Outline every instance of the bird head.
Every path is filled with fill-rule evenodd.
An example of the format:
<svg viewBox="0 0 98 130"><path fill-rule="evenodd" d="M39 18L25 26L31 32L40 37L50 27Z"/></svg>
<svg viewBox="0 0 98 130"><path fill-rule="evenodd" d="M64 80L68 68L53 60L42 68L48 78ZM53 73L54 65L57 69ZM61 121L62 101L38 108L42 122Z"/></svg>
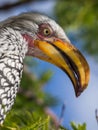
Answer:
<svg viewBox="0 0 98 130"><path fill-rule="evenodd" d="M73 84L76 96L78 96L84 91L88 84L89 80L90 71L89 70L89 66L86 60L82 54L81 55L80 51L73 46L63 30L55 21L48 17L38 13L25 13L8 20L10 21L8 22L7 20L7 24L10 23L10 27L11 26L15 29L20 30L21 33L24 39L27 41L28 45L28 50L27 55L30 55L38 58L51 63L57 66L67 73Z"/></svg>

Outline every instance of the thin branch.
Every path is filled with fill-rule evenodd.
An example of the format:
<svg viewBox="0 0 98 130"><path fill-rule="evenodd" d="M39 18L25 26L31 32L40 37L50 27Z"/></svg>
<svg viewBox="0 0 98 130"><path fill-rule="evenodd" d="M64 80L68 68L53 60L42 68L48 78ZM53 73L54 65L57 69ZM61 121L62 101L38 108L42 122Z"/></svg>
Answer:
<svg viewBox="0 0 98 130"><path fill-rule="evenodd" d="M33 1L36 1L34 0L22 0L14 3L10 3L10 4L8 3L4 4L6 5L0 6L0 11L6 11L15 7L22 5L27 4Z"/></svg>
<svg viewBox="0 0 98 130"><path fill-rule="evenodd" d="M44 110L45 113L50 116L56 128L58 128L56 127L60 125L57 123L59 123L59 119L58 118L54 113L52 110L47 107L45 107Z"/></svg>
<svg viewBox="0 0 98 130"><path fill-rule="evenodd" d="M59 130L59 126L60 126L63 120L66 107L66 106L65 102L62 106L61 111L60 117L56 127L56 130Z"/></svg>
<svg viewBox="0 0 98 130"><path fill-rule="evenodd" d="M45 113L50 116L55 126L56 130L59 130L59 126L60 126L64 117L64 115L66 107L65 102L62 106L60 117L59 119L57 116L53 113L55 112L53 112L47 107L44 108Z"/></svg>
<svg viewBox="0 0 98 130"><path fill-rule="evenodd" d="M96 109L95 112L95 117L98 125L98 109Z"/></svg>

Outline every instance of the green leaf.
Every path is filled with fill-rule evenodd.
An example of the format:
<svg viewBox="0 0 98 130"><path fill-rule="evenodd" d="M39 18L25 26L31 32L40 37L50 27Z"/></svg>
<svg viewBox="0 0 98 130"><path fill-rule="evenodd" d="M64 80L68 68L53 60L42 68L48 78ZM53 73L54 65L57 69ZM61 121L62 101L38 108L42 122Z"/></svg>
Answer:
<svg viewBox="0 0 98 130"><path fill-rule="evenodd" d="M86 130L86 124L84 122L82 125L80 124L77 125L76 123L72 122L71 121L71 126L73 129L74 130Z"/></svg>

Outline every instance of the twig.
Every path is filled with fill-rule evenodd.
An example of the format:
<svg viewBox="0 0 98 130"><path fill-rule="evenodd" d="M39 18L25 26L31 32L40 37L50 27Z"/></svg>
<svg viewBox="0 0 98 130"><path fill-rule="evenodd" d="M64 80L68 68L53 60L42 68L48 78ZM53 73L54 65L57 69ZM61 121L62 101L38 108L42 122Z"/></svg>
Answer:
<svg viewBox="0 0 98 130"><path fill-rule="evenodd" d="M65 111L66 106L65 102L62 106L60 117L56 127L56 130L59 130L59 127L63 120Z"/></svg>
<svg viewBox="0 0 98 130"><path fill-rule="evenodd" d="M47 107L45 107L44 110L46 114L50 116L56 128L58 125L59 120L58 117Z"/></svg>
<svg viewBox="0 0 98 130"><path fill-rule="evenodd" d="M46 106L44 110L46 114L50 116L55 126L55 129L58 130L59 130L59 127L61 123L63 120L66 106L64 102L64 104L62 106L60 118L58 120L58 117L47 107Z"/></svg>
<svg viewBox="0 0 98 130"><path fill-rule="evenodd" d="M95 110L95 115L97 123L98 125L98 109Z"/></svg>
<svg viewBox="0 0 98 130"><path fill-rule="evenodd" d="M20 1L13 3L9 3L11 4L7 3L5 5L1 6L0 7L0 11L7 11L7 10L21 5L29 3L33 1L36 1L34 0L20 0Z"/></svg>

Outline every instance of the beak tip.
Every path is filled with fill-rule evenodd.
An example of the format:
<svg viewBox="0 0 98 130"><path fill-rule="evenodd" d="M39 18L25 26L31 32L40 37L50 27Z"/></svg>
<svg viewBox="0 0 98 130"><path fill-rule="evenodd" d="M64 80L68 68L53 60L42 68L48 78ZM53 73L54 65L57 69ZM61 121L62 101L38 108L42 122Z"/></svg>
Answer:
<svg viewBox="0 0 98 130"><path fill-rule="evenodd" d="M80 87L81 88L77 88L79 89L75 91L76 97L79 97L84 90L84 88Z"/></svg>
<svg viewBox="0 0 98 130"><path fill-rule="evenodd" d="M76 95L76 97L79 97L81 94L81 92L77 92Z"/></svg>

